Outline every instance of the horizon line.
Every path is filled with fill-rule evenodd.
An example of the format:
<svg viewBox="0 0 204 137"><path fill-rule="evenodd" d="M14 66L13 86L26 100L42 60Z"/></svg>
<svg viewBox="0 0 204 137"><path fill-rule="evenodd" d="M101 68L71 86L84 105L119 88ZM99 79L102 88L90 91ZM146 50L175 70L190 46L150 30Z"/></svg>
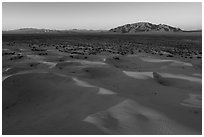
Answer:
<svg viewBox="0 0 204 137"><path fill-rule="evenodd" d="M98 30L103 31L107 30L105 31L107 31L111 29L115 28L129 24L144 23L148 23L156 25L161 25L159 24L171 26L172 27L179 28L184 31L191 31L198 30L202 30L202 25L201 28L193 29L182 29L182 27L174 26L171 25L166 23L160 23L158 24L146 21L137 21L139 22L126 23L122 25L118 25L115 27L107 29L92 29L80 28L82 29L77 28L63 29L58 29L52 28L54 29L49 28L45 28L31 27L23 27L11 29L5 29L3 30L2 28L2 31L9 31L23 29L29 28L30 29L40 29L53 30L57 30L61 31L65 30L69 31L70 30L76 30L74 29L79 30L87 30L92 31L90 30L96 31L100 31Z"/></svg>
<svg viewBox="0 0 204 137"><path fill-rule="evenodd" d="M45 28L31 27L19 27L21 28L7 29L2 29L2 31L10 31L24 29L37 29L42 30L42 29L46 30L50 30L63 31L79 30L96 31L106 31L110 30L110 29L86 29L84 28L80 29L76 28L66 29L56 29L52 28L54 29L49 28ZM197 28L199 29L190 29L188 30L184 29L186 30L182 29L180 30L185 31L189 31L202 30L202 28ZM119 26L115 27L116 28L121 26ZM112 27L111 30L112 28L113 29Z"/></svg>

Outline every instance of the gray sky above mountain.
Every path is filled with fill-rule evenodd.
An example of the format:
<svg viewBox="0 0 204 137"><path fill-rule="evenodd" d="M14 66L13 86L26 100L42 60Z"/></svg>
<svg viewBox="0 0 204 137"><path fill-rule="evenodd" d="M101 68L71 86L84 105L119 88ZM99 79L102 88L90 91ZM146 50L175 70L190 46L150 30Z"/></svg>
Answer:
<svg viewBox="0 0 204 137"><path fill-rule="evenodd" d="M7 30L28 27L38 28L59 29L109 29L114 28L118 26L130 23L141 22L148 22L158 24L165 24L176 27L180 27L182 29L187 30L202 29L202 6L201 2L194 3L190 2L162 3L156 2L152 3L148 2L144 3L137 2L131 3L120 2L116 3L109 3L105 2L101 3L89 3L91 2L83 3L38 3L10 3L12 2L6 3L4 1L2 8L2 16L3 20L2 23L3 30Z"/></svg>

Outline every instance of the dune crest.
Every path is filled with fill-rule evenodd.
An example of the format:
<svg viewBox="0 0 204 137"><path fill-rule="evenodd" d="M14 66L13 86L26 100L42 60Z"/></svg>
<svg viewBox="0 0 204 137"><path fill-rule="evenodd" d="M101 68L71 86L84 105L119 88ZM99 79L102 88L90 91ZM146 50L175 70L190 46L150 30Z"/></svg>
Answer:
<svg viewBox="0 0 204 137"><path fill-rule="evenodd" d="M180 79L187 80L193 82L199 83L202 84L202 79L195 77L188 76L184 75L176 74L164 73L160 72L162 73L152 72L139 72L127 71L123 71L126 75L137 79L146 79L153 78L162 80L160 79L165 78L171 78Z"/></svg>
<svg viewBox="0 0 204 137"><path fill-rule="evenodd" d="M48 65L49 65L49 68L51 68L55 67L57 63L53 62L42 61L41 63Z"/></svg>
<svg viewBox="0 0 204 137"><path fill-rule="evenodd" d="M192 67L193 65L190 63L183 62L181 61L173 60L161 59L147 58L142 58L140 59L146 62L157 63L171 62L172 62L171 65L175 66L180 65Z"/></svg>
<svg viewBox="0 0 204 137"><path fill-rule="evenodd" d="M86 82L80 80L76 78L73 78L73 79L76 83L78 85L84 87L94 87L96 86L91 85Z"/></svg>
<svg viewBox="0 0 204 137"><path fill-rule="evenodd" d="M82 64L83 65L108 65L106 63L97 61L93 61L83 60L69 60L65 62L77 62Z"/></svg>
<svg viewBox="0 0 204 137"><path fill-rule="evenodd" d="M97 88L98 90L97 94L107 95L111 95L116 94L116 93L110 90L103 88L92 85L86 82L80 80L76 78L73 78L73 79L76 83L78 85L84 87Z"/></svg>
<svg viewBox="0 0 204 137"><path fill-rule="evenodd" d="M199 83L202 84L202 79L195 77L194 77L189 76L183 75L176 74L178 75L174 74L166 73L161 73L162 76L166 78L173 78L187 80L193 82Z"/></svg>
<svg viewBox="0 0 204 137"><path fill-rule="evenodd" d="M6 80L7 78L17 75L27 74L32 73L47 73L49 72L40 71L36 71L30 70L32 71L24 71L16 73L11 75L7 75L2 77L2 82Z"/></svg>
<svg viewBox="0 0 204 137"><path fill-rule="evenodd" d="M127 71L123 71L126 75L137 79L146 79L153 78L152 72L137 72Z"/></svg>

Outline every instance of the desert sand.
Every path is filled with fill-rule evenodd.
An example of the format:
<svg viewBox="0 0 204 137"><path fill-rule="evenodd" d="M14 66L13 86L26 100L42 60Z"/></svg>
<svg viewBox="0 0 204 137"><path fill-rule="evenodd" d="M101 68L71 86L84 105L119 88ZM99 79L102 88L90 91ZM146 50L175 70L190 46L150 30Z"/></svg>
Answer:
<svg viewBox="0 0 204 137"><path fill-rule="evenodd" d="M24 57L20 59L12 60L8 59L10 55L3 56L2 82L3 108L3 134L25 134L42 135L46 134L50 135L59 134L63 135L70 134L93 134L97 135L106 134L112 134L116 135L121 134L169 134L173 135L178 134L201 134L202 126L202 70L200 66L201 62L193 59L170 58L142 53L138 53L137 55L127 56L103 54L97 55L74 55L64 54L50 47L47 51L48 55L44 56L38 55L31 51L24 45L19 46L20 52ZM12 48L4 46L4 51L13 50Z"/></svg>

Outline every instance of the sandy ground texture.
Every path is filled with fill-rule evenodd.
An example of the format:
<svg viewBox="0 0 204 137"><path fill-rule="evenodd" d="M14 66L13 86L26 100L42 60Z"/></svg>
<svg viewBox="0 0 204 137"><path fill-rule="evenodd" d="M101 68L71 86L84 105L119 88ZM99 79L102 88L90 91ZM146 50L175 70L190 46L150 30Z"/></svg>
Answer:
<svg viewBox="0 0 204 137"><path fill-rule="evenodd" d="M10 55L3 56L2 82L3 108L2 114L3 118L3 134L7 135L10 134L55 135L78 134L76 135L89 134L101 135L104 134L133 134L137 135L148 134L152 135L167 134L175 135L182 134L202 134L202 74L201 61L185 59L161 57L145 54L140 54L129 56L120 56L114 58L115 55L94 55L84 56L63 54L52 49L47 50L48 55L38 55L22 45L20 51L24 58L9 60ZM8 47L2 47L8 50L15 50Z"/></svg>

